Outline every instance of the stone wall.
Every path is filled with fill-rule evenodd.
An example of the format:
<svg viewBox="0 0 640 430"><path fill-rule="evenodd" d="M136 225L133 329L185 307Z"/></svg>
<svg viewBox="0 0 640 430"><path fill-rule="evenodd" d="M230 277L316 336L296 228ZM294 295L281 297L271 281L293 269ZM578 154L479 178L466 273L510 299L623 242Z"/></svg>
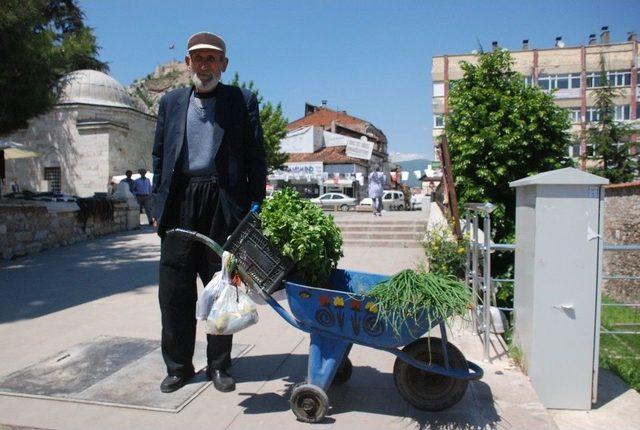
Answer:
<svg viewBox="0 0 640 430"><path fill-rule="evenodd" d="M605 244L640 244L640 182L622 184L616 184L605 187ZM640 251L604 251L603 276L633 276L640 277ZM603 280L603 292L618 301L628 303L640 303L640 280Z"/></svg>
<svg viewBox="0 0 640 430"><path fill-rule="evenodd" d="M67 202L42 202L11 200L0 201L0 250L2 259L9 259L39 252L43 250L71 244L80 241L116 232L139 227L139 222L134 225L127 225L127 215L130 210L126 202L122 201L114 201L114 221L104 221L91 216L87 221L85 226L77 217L79 209L75 203Z"/></svg>

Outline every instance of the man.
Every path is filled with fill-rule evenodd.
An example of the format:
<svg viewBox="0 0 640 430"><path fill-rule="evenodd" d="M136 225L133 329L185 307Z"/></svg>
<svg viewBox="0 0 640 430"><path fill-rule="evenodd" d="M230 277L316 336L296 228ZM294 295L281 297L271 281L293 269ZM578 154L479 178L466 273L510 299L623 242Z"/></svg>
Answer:
<svg viewBox="0 0 640 430"><path fill-rule="evenodd" d="M149 225L153 225L153 217L151 207L151 202L150 198L151 192L151 183L149 179L145 176L147 172L144 168L139 170L140 178L135 180L133 190L141 210L144 209Z"/></svg>
<svg viewBox="0 0 640 430"><path fill-rule="evenodd" d="M130 170L128 170L125 172L126 178L121 181L127 183L132 194L134 193L135 182L134 181L132 178L132 171Z"/></svg>
<svg viewBox="0 0 640 430"><path fill-rule="evenodd" d="M10 182L10 187L11 193L20 193L20 187L18 183L17 182L17 178L15 177L13 177L11 183Z"/></svg>
<svg viewBox="0 0 640 430"><path fill-rule="evenodd" d="M381 216L382 206L382 198L384 191L384 187L386 183L386 178L380 167L376 166L374 171L369 176L368 192L369 196L372 200L372 210L374 216Z"/></svg>
<svg viewBox="0 0 640 430"><path fill-rule="evenodd" d="M179 235L164 235L167 230L179 227L200 232L222 245L253 204L257 205L265 198L266 178L265 152L256 96L249 91L219 83L221 75L227 68L226 45L220 37L206 32L194 34L188 41L188 54L185 61L192 74L194 88L178 89L163 96L160 102L153 151L153 212L161 242L159 297L162 319L162 351L168 375L161 383L161 392L172 392L183 386L194 374L192 362L196 333L195 304L197 299L196 274L206 284L221 267L220 258L202 244ZM235 381L229 373L232 336L207 336L207 374L213 381L215 388L223 392L235 390Z"/></svg>

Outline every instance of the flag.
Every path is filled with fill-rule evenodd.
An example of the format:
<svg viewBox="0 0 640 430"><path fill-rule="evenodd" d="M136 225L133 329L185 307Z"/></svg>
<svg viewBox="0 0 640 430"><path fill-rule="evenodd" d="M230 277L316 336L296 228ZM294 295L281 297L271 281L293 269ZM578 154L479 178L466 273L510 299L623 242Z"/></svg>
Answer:
<svg viewBox="0 0 640 430"><path fill-rule="evenodd" d="M402 181L408 181L409 177L409 172L405 171L402 171L401 173L402 177Z"/></svg>
<svg viewBox="0 0 640 430"><path fill-rule="evenodd" d="M421 179L420 178L422 175L420 170L416 170L415 172L414 170L414 175L415 175L417 179Z"/></svg>

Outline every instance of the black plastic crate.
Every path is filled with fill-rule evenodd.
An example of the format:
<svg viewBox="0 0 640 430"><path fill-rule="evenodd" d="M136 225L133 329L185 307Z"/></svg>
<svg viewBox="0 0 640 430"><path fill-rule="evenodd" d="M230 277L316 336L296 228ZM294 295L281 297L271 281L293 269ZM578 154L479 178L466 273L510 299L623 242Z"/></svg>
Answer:
<svg viewBox="0 0 640 430"><path fill-rule="evenodd" d="M282 256L263 234L260 227L260 220L253 212L249 212L232 234L224 245L223 249L234 254L240 267L249 275L255 284L269 295L282 288L282 282L293 266L293 262L289 259Z"/></svg>

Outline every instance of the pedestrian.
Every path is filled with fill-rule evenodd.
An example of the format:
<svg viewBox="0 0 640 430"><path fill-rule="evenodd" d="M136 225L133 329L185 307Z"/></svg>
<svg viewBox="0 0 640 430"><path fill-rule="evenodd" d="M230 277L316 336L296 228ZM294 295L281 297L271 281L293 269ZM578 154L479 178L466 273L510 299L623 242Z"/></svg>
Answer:
<svg viewBox="0 0 640 430"><path fill-rule="evenodd" d="M153 216L151 208L151 183L149 179L145 176L147 172L144 168L138 170L140 177L134 181L134 193L139 206L142 211L143 209L146 215L149 225L153 225Z"/></svg>
<svg viewBox="0 0 640 430"><path fill-rule="evenodd" d="M11 193L20 193L21 191L19 184L17 183L17 179L16 177L12 177L12 182L11 180L10 187Z"/></svg>
<svg viewBox="0 0 640 430"><path fill-rule="evenodd" d="M168 374L161 384L161 392L172 392L183 386L194 374L193 359L196 329L195 306L197 298L196 275L206 284L221 267L220 257L202 244L180 235L165 235L168 230L178 227L199 232L222 244L249 210L264 200L267 174L263 138L256 96L248 90L219 83L221 76L228 66L225 42L218 36L204 31L189 37L185 60L195 86L174 90L160 100L152 155L153 165L153 217L162 241L159 274L159 297L162 325L162 353ZM235 380L230 376L232 336L207 335L207 375L219 391L227 392L235 389Z"/></svg>
<svg viewBox="0 0 640 430"><path fill-rule="evenodd" d="M369 179L368 192L369 196L372 200L372 208L374 216L381 216L382 206L382 199L385 183L386 185L386 178L380 167L376 166L374 171L369 175Z"/></svg>
<svg viewBox="0 0 640 430"><path fill-rule="evenodd" d="M132 194L134 194L135 184L134 180L132 178L132 172L131 170L127 170L125 173L126 178L121 181L127 183Z"/></svg>

